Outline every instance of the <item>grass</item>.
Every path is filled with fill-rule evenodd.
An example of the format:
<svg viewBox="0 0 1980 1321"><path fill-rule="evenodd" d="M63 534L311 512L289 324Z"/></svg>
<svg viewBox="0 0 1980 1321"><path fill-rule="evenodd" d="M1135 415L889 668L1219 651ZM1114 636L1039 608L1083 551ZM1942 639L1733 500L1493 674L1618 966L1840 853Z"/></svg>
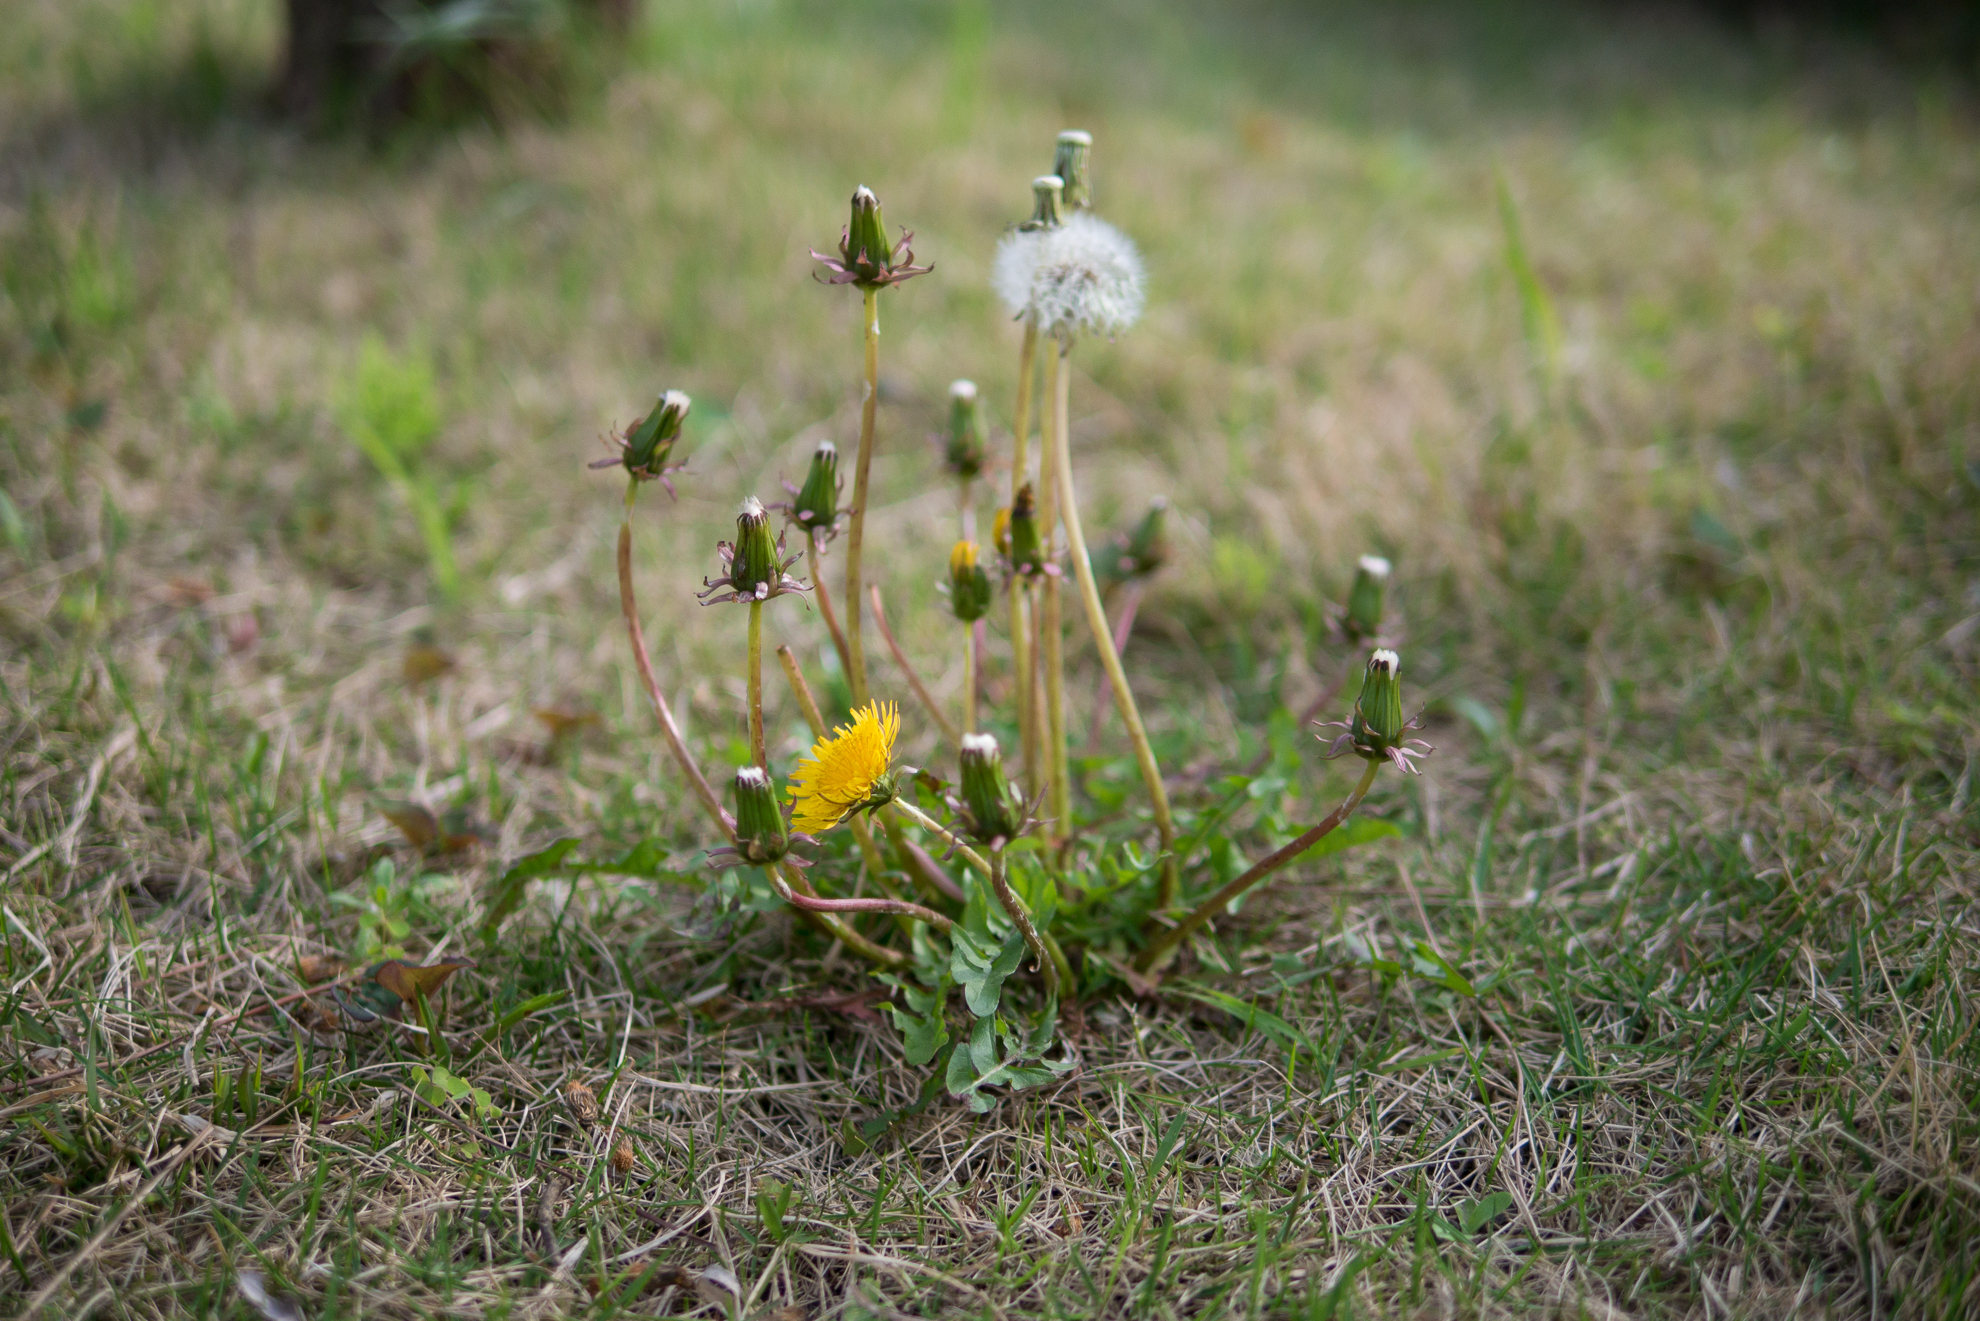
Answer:
<svg viewBox="0 0 1980 1321"><path fill-rule="evenodd" d="M252 94L276 46L271 6L30 3L0 43L0 899L4 906L0 1291L51 1316L253 1315L243 1271L317 1316L715 1314L1073 1316L1959 1316L1980 1309L1976 857L1976 153L1967 95L1845 47L1745 43L1692 21L1542 4L1459 7L659 4L562 123L311 142L258 119ZM1287 725L1344 661L1318 624L1364 550L1394 558L1408 678L1440 748L1421 781L1381 780L1369 809L1402 832L1294 870L1200 939L1157 997L1094 978L1070 1033L1079 1069L980 1116L922 1090L866 974L779 915L716 915L688 880L707 838L653 730L615 622L616 483L582 466L665 385L694 394L680 503L641 502L637 565L657 666L696 742L718 766L743 748L740 612L689 607L738 496L799 478L812 445L856 428L858 328L849 296L810 285L806 249L835 239L851 185L870 182L937 271L888 296L872 565L904 645L952 703L962 669L934 592L955 526L933 448L952 376L972 375L1007 424L1015 340L984 288L991 248L1066 124L1094 129L1101 207L1139 240L1153 273L1150 317L1116 344L1081 350L1074 435L1091 525L1121 524L1169 493L1178 555L1143 605L1128 664L1190 821L1269 743L1285 790L1242 803L1227 849L1256 856L1347 788ZM335 1031L302 999L305 957L368 958L473 957L439 997L440 1054L405 1030ZM417 473L455 503L423 514L344 428L372 334L418 377L439 419ZM491 939L482 926L505 864L562 836L607 868L533 882ZM385 816L419 801L482 842L423 858ZM1114 727L1080 772L1088 812L1133 792ZM427 1105L413 1070L445 1065L494 1107ZM770 756L786 771L808 737L774 680ZM819 674L823 625L793 609L770 621ZM1069 727L1084 731L1097 667L1079 647ZM591 1128L557 1098L576 1079L602 1098ZM909 708L908 761L932 762L936 738ZM1192 894L1242 862L1221 854L1192 866ZM459 589L433 576L443 514Z"/></svg>

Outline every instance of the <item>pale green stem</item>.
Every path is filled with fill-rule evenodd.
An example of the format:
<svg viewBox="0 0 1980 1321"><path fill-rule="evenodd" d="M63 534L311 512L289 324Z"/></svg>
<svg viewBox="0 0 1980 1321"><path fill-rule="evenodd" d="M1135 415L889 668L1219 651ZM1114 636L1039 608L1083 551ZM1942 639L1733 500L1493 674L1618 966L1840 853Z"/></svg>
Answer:
<svg viewBox="0 0 1980 1321"><path fill-rule="evenodd" d="M830 635L843 673L850 673L851 661L845 636L839 624L829 591L822 577L818 547L815 531L807 528L807 567L810 574L813 592Z"/></svg>
<svg viewBox="0 0 1980 1321"><path fill-rule="evenodd" d="M964 681L964 733L973 734L977 729L977 668L974 624L965 622L963 629L965 670Z"/></svg>
<svg viewBox="0 0 1980 1321"><path fill-rule="evenodd" d="M1145 973L1159 968L1182 942L1237 898L1307 851L1346 820L1358 806L1374 782L1381 763L1370 759L1361 778L1348 798L1326 819L1252 867L1196 906L1184 920L1175 927L1162 930L1134 961L1138 970Z"/></svg>
<svg viewBox="0 0 1980 1321"><path fill-rule="evenodd" d="M875 442L877 408L879 325L877 306L878 288L863 290L863 313L865 364L860 434L856 461L845 573L847 676L855 708L869 702L862 636L862 610L861 575L864 525L869 501L869 479Z"/></svg>
<svg viewBox="0 0 1980 1321"><path fill-rule="evenodd" d="M762 644L762 601L751 600L749 608L747 653L748 675L748 729L753 760L758 767L768 771L762 712L761 654Z"/></svg>
<svg viewBox="0 0 1980 1321"><path fill-rule="evenodd" d="M1026 595L1020 581L1013 582L1010 593L1010 636L1013 654L1017 719L1026 783L1032 795L1036 794L1038 771L1038 749ZM1036 367L1037 327L1027 319L1021 345L1015 409L1010 501L1014 505L1017 492L1025 481L1028 465L1028 446Z"/></svg>
<svg viewBox="0 0 1980 1321"><path fill-rule="evenodd" d="M1055 410L1045 421L1041 456L1039 526L1048 568L1042 584L1042 619L1038 627L1042 646L1045 695L1045 738L1048 792L1048 838L1059 842L1071 833L1069 753L1065 729L1063 626L1060 577L1054 570L1058 564L1059 483L1057 477L1059 445L1054 433L1065 425L1065 418ZM1056 399L1060 393L1059 382L1066 373L1062 354L1048 355L1045 365L1046 389Z"/></svg>
<svg viewBox="0 0 1980 1321"><path fill-rule="evenodd" d="M990 874L990 865L983 856L945 827L912 804L901 798L896 798L890 806L935 836L959 854L967 864L986 877Z"/></svg>
<svg viewBox="0 0 1980 1321"><path fill-rule="evenodd" d="M1165 858L1155 907L1159 912L1175 905L1179 883L1179 861L1174 855L1175 830L1164 783L1113 640L1089 559L1079 516L1067 438L1069 407L1070 366L1062 362L1056 384L1054 407L1057 418L1053 438L1062 509L1072 560L1095 645L1112 686L1116 705L1126 726L1145 785L1149 792ZM1069 352L1070 340L1061 340L1059 354L1063 360Z"/></svg>

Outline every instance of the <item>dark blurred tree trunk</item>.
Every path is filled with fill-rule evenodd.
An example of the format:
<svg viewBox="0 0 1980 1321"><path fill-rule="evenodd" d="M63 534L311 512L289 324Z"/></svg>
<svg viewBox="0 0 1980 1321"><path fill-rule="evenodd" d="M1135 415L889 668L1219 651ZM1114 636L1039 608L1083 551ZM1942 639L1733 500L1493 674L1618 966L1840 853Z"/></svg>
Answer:
<svg viewBox="0 0 1980 1321"><path fill-rule="evenodd" d="M287 0L288 42L283 70L276 91L277 102L286 113L302 119L316 119L330 107L356 94L376 67L377 51L366 39L383 17L383 0Z"/></svg>
<svg viewBox="0 0 1980 1321"><path fill-rule="evenodd" d="M274 95L281 110L298 119L315 120L336 109L356 106L361 99L383 93L387 103L400 99L375 85L386 57L374 36L386 27L384 20L389 0L286 0L288 42L283 70ZM610 31L622 33L632 28L641 0L568 0L570 11L592 19ZM411 0L426 8L439 8L445 0Z"/></svg>

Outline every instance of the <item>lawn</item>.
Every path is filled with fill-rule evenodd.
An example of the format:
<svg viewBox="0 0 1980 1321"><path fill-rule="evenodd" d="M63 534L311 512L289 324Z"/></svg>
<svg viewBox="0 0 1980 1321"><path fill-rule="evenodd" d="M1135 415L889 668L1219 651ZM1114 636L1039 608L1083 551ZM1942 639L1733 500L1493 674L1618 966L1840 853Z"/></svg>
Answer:
<svg viewBox="0 0 1980 1321"><path fill-rule="evenodd" d="M309 135L261 109L281 39L273 0L19 0L0 29L0 1307L48 1316L1226 1316L1923 1317L1980 1315L1980 577L1980 123L1969 86L1819 32L1730 33L1683 11L1554 3L958 3L651 0L626 36L577 33L559 113ZM667 388L691 394L675 500L648 484L632 514L633 572L660 687L718 788L748 756L744 608L694 603L744 495L780 501L822 439L853 455L862 421L860 294L815 280L863 183L933 271L885 292L866 564L904 649L944 709L961 706L961 635L943 595L958 503L939 448L953 378L978 381L997 459L1009 454L1021 332L989 290L991 259L1067 126L1091 130L1097 207L1138 243L1149 273L1141 323L1072 355L1070 441L1088 529L1122 528L1168 497L1169 561L1149 580L1124 657L1175 807L1184 899L1200 898L1334 808L1358 777L1296 723L1348 717L1363 656L1334 620L1362 554L1388 557L1390 629L1435 755L1374 782L1349 849L1302 859L1191 936L1158 981L1131 971L1156 879L1150 806L1073 595L1065 634L1073 830L1055 921L1073 970L1047 1077L964 1105L902 1035L904 997L741 872L705 865L717 837L667 752L627 646L615 567L625 474L586 467ZM763 617L840 719L851 691L814 605L773 599ZM902 703L901 760L954 779L955 751L867 627L875 691ZM763 685L766 753L781 781L813 737L776 664ZM1012 656L999 605L987 634L984 717L1014 757ZM365 970L383 958L472 964L404 1009ZM842 828L820 840L819 887L876 889ZM870 913L846 920L901 952L930 929ZM1025 967L1006 994L1036 1021L1042 976ZM972 506L986 532L1009 478L993 471Z"/></svg>

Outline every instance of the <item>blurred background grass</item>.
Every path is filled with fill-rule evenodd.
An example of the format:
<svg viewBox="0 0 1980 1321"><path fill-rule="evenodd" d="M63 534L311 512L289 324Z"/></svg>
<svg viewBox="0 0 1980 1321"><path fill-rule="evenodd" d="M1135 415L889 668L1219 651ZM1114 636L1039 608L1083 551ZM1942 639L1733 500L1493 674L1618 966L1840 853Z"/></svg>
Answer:
<svg viewBox="0 0 1980 1321"><path fill-rule="evenodd" d="M1363 549L1397 559L1417 680L1499 697L1520 681L1577 705L1597 668L1665 728L1698 682L1719 688L1713 721L1789 702L1816 746L1855 741L1961 691L1965 645L1921 649L1976 608L1961 569L1972 503L1974 159L1962 84L1836 42L1745 42L1687 13L1557 5L1148 7L653 5L627 38L578 44L594 72L559 122L393 127L380 139L298 137L257 114L281 36L273 5L29 4L5 43L5 472L13 552L28 568L115 546L50 600L9 610L16 641L129 637L147 590L192 574L261 617L265 640L231 682L335 683L417 610L502 698L613 687L608 482L583 471L595 437L671 385L697 397L682 505L641 515L644 580L671 674L697 675L698 707L726 731L739 619L685 605L739 494L774 495L818 437L851 440L856 318L849 299L810 285L806 249L834 238L851 184L871 183L938 274L887 298L881 487L890 589L920 655L939 645L940 624L919 620L953 528L928 445L948 379L972 375L1007 419L1015 338L984 289L988 255L1062 124L1096 131L1102 209L1142 243L1152 272L1151 315L1132 335L1082 354L1076 430L1093 517L1117 522L1158 492L1177 497L1181 554L1142 630L1154 687L1218 674L1234 721L1256 721L1311 677L1314 621ZM431 579L416 520L338 421L367 336L420 369L440 424L419 460L447 501L464 587L451 598ZM1907 728L1957 780L1965 736L1924 718ZM1516 223L1543 307L1523 307L1507 222ZM174 666L143 646L129 660L155 686ZM778 625L817 644L815 623L792 609Z"/></svg>

